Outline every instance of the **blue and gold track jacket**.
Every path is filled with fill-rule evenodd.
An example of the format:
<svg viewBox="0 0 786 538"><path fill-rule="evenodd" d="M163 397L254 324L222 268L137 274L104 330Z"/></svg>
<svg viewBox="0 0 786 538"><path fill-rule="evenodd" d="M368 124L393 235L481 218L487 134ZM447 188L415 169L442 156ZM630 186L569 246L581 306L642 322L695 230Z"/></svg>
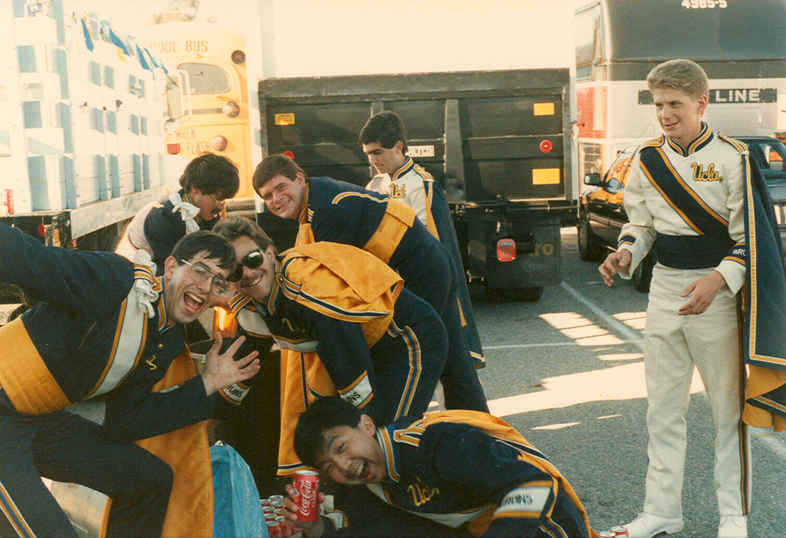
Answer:
<svg viewBox="0 0 786 538"><path fill-rule="evenodd" d="M399 509L478 536L489 537L596 537L590 526L583 506L568 482L548 459L505 422L488 414L470 411L453 410L426 414L423 418L405 417L386 427L377 429L377 438L386 459L388 480L366 486L385 502ZM366 507L353 505L352 497L340 507L343 517L330 517L334 524L362 530Z"/></svg>
<svg viewBox="0 0 786 538"><path fill-rule="evenodd" d="M211 417L211 403L199 376L167 392L151 393L152 387L163 378L169 365L184 349L184 329L178 324L167 326L163 287L148 265L137 265L114 253L73 251L44 245L16 229L0 224L0 279L32 291L46 299L0 330L0 385L18 412L35 415L57 411L82 400L106 394L105 432L112 439L126 441L156 436Z"/></svg>

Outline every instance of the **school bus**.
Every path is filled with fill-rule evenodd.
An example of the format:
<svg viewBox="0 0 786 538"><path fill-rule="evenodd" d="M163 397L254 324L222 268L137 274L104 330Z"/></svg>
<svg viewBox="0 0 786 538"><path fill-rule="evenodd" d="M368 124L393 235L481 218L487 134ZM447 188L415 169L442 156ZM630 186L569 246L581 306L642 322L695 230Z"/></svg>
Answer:
<svg viewBox="0 0 786 538"><path fill-rule="evenodd" d="M252 162L250 110L244 35L241 30L208 23L185 22L163 24L147 27L139 32L141 41L164 60L169 76L186 84L185 93L190 104L183 119L167 123L167 152L191 159L205 152L211 152L230 158L238 167L241 181L238 195L229 210L253 208Z"/></svg>

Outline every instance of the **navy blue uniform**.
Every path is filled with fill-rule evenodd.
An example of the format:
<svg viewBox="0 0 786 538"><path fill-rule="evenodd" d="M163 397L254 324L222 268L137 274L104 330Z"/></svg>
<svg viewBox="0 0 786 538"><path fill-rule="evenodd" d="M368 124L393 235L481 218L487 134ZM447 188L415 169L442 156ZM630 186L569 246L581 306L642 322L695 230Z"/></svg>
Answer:
<svg viewBox="0 0 786 538"><path fill-rule="evenodd" d="M251 339L271 335L282 348L300 353L300 362L286 365L287 373L282 391L282 449L279 460L283 472L303 467L289 447L298 416L313 398L337 394L376 419L388 422L407 414L421 414L427 409L444 366L447 338L439 317L430 305L402 287L401 278L376 258L365 252L340 244L316 243L288 250L277 264L275 284L265 304L258 304L243 296L236 296L231 302L241 333ZM239 401L244 395L243 386L223 390L225 397ZM320 361L309 362L302 354L316 352Z"/></svg>
<svg viewBox="0 0 786 538"><path fill-rule="evenodd" d="M308 244L317 241L326 241L348 244L372 253L399 273L410 291L428 302L441 317L448 335L449 351L441 379L444 389L445 403L448 408L465 409L487 412L488 408L463 331L458 299L458 272L448 251L415 216L411 208L387 197L350 184L326 178L309 178L305 195L306 206L301 214L298 244Z"/></svg>
<svg viewBox="0 0 786 538"><path fill-rule="evenodd" d="M146 250L150 255L157 268L157 275L163 275L163 263L171 253L178 241L188 233L199 230L211 230L219 222L220 216L210 220L203 219L198 215L199 209L191 204L190 196L182 189L175 193L166 195L157 201L149 204L141 210L128 226L124 240L128 239L131 247L136 250ZM118 252L130 258L134 257L125 251ZM177 208L173 201L177 201Z"/></svg>
<svg viewBox="0 0 786 538"><path fill-rule="evenodd" d="M211 402L199 377L165 393L150 393L153 386L163 378L170 364L184 349L184 329L178 325L168 326L161 283L146 266L136 265L110 252L78 252L46 247L17 230L0 224L0 279L31 289L47 299L0 330L0 482L0 506L22 535L73 536L74 531L39 476L83 484L106 494L114 500L108 528L109 536L152 536L160 533L172 483L172 472L165 463L130 442L166 433L211 417ZM102 427L63 410L71 404L106 393L106 418Z"/></svg>
<svg viewBox="0 0 786 538"><path fill-rule="evenodd" d="M391 506L459 530L456 534L490 537L597 537L590 527L582 504L567 481L548 459L505 422L488 414L456 410L427 414L424 418L405 417L386 427L378 429L376 435L386 460L388 478L381 483L366 485L372 493ZM341 514L328 514L336 527L347 527L351 535L366 536L366 529L378 529L392 523L367 520L368 502L357 504L351 496L340 508ZM335 529L327 524L328 534Z"/></svg>

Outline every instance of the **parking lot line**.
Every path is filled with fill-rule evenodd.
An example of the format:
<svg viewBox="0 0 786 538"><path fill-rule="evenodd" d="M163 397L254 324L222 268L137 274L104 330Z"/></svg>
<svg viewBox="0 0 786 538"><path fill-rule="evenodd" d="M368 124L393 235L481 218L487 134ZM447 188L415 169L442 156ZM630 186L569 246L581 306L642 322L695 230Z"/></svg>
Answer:
<svg viewBox="0 0 786 538"><path fill-rule="evenodd" d="M640 334L633 330L625 324L616 319L564 281L559 285L575 299L586 307L619 335L623 337L623 340L634 345L643 352L643 339Z"/></svg>

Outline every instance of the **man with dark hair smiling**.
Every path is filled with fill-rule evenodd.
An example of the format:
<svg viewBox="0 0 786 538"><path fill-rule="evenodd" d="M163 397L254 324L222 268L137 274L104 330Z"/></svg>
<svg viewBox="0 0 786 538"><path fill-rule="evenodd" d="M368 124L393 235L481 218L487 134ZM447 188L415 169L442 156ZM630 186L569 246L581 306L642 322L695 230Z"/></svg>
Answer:
<svg viewBox="0 0 786 538"><path fill-rule="evenodd" d="M146 205L137 215L129 225L117 252L131 259L135 250L146 250L158 266L159 276L163 268L163 262L170 254L176 243L185 235L200 230L211 230L218 221L226 206L236 194L239 188L239 180L238 169L228 158L210 153L206 153L195 158L187 165L180 179L181 189L153 203Z"/></svg>
<svg viewBox="0 0 786 538"><path fill-rule="evenodd" d="M425 227L417 218L413 209L400 202L351 184L324 177L310 179L295 162L283 155L269 155L257 167L254 174L254 187L270 211L278 217L299 220L298 246L320 241L347 244L371 253L400 274L408 290L429 303L440 316L448 335L448 355L442 377L446 407L488 411L484 393L464 335L458 298L458 273L450 253Z"/></svg>
<svg viewBox="0 0 786 538"><path fill-rule="evenodd" d="M238 264L234 287L241 293L229 302L239 324L239 334L247 335L250 341L263 336L271 336L282 348L298 352L316 352L320 360L311 361L302 356L298 368L302 373L298 382L287 383L282 389L282 401L303 410L306 402L316 397L336 394L379 419L389 421L409 413L422 413L427 409L443 367L446 353L445 331L436 313L426 302L405 290L401 278L386 265L370 254L344 244L317 243L291 249L278 259L271 241L257 225L245 219L235 217L218 224L216 231L233 244ZM282 446L291 448L293 421L283 419L282 424ZM247 391L244 386L224 393L241 401ZM301 463L294 462L291 469L303 468Z"/></svg>
<svg viewBox="0 0 786 538"><path fill-rule="evenodd" d="M208 419L214 411L210 396L223 388L252 377L260 368L254 352L236 362L233 357L242 340L220 355L220 341L208 352L203 373L165 391L152 392L154 386L163 380L175 358L184 350L184 324L195 321L228 287L227 278L234 267L234 251L224 239L206 230L183 237L164 263L164 275L159 281L150 265L136 264L110 252L81 252L49 247L15 229L0 224L0 279L32 290L45 299L0 330L0 475L0 508L20 536L74 537L77 533L40 477L83 484L112 498L106 536L149 537L161 535L173 485L173 472L169 465L132 441L159 436ZM101 426L64 409L71 404L106 394L106 418Z"/></svg>
<svg viewBox="0 0 786 538"><path fill-rule="evenodd" d="M343 486L364 486L383 501L395 508L439 523L455 530L454 535L493 537L596 537L590 526L582 504L568 482L550 461L506 422L485 413L459 410L429 413L424 416L404 417L387 426L379 426L368 416L337 398L326 398L315 401L299 419L295 435L295 450L305 463L319 470L325 479ZM352 536L395 535L395 528L389 528L385 534L385 523L367 519L365 504L355 505L351 499L341 506L341 512L320 516L314 525L298 523L296 501L291 496L284 501L284 516L294 526L303 528L309 538L331 535L337 529L345 528ZM286 490L293 496L294 490L290 484Z"/></svg>

